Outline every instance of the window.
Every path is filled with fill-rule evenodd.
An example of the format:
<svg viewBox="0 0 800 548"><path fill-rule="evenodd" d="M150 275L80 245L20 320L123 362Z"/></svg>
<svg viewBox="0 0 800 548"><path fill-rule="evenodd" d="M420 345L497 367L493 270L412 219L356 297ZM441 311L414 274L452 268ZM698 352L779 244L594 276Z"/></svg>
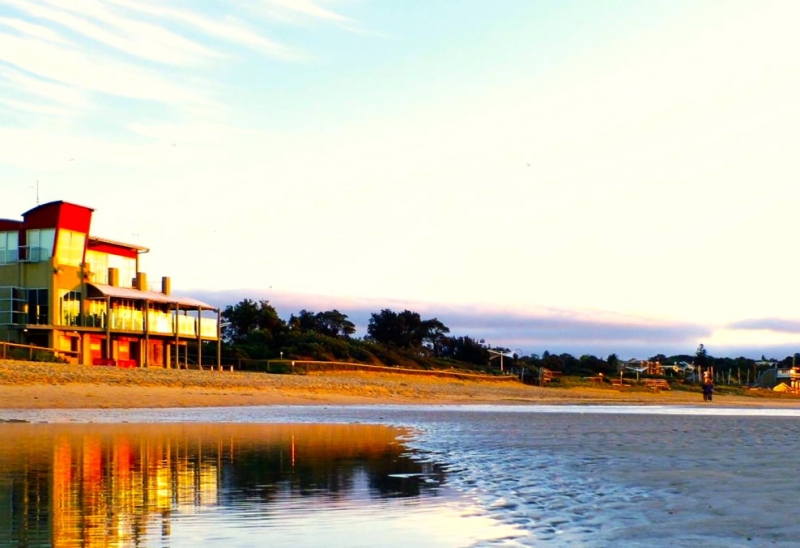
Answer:
<svg viewBox="0 0 800 548"><path fill-rule="evenodd" d="M124 257L116 255L109 255L109 267L113 267L119 269L119 278L120 286L130 288L134 287L134 283L133 281L136 277L136 260L133 258Z"/></svg>
<svg viewBox="0 0 800 548"><path fill-rule="evenodd" d="M0 325L10 325L8 324L20 325L28 323L28 290L20 287L0 287Z"/></svg>
<svg viewBox="0 0 800 548"><path fill-rule="evenodd" d="M89 281L102 284L108 284L108 254L96 251L88 250L86 252L86 261L88 270L93 274Z"/></svg>
<svg viewBox="0 0 800 548"><path fill-rule="evenodd" d="M61 291L62 295L60 299L61 313L61 325L74 326L79 325L79 321L81 308L81 294L77 291Z"/></svg>
<svg viewBox="0 0 800 548"><path fill-rule="evenodd" d="M43 262L51 258L53 253L53 247L55 236L55 229L32 229L27 231L27 239L26 239L28 251L27 260L30 262Z"/></svg>
<svg viewBox="0 0 800 548"><path fill-rule="evenodd" d="M0 264L6 264L18 262L18 231L11 231L9 232L0 232Z"/></svg>
<svg viewBox="0 0 800 548"><path fill-rule="evenodd" d="M85 247L86 235L82 233L63 229L60 229L58 233L58 242L56 254L59 264L63 264L73 266L80 266L83 260L84 248Z"/></svg>
<svg viewBox="0 0 800 548"><path fill-rule="evenodd" d="M49 301L48 297L49 293L48 289L27 289L28 324L35 325L47 325L49 322Z"/></svg>
<svg viewBox="0 0 800 548"><path fill-rule="evenodd" d="M136 276L136 259L91 250L87 250L86 255L86 260L89 269L93 275L91 279L94 283L109 284L108 271L110 267L117 268L119 273L119 285L122 287L133 287L133 280Z"/></svg>

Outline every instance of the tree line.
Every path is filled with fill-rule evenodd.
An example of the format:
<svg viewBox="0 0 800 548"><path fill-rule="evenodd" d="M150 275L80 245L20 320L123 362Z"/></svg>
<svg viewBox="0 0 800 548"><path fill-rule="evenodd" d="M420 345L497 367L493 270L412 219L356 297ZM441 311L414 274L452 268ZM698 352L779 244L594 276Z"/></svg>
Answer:
<svg viewBox="0 0 800 548"><path fill-rule="evenodd" d="M453 366L458 364L468 368L481 368L489 365L490 350L498 350L484 342L467 336L451 336L449 328L436 318L425 319L418 313L408 310L397 312L386 308L371 315L365 337L354 337L356 327L347 315L337 310L315 312L303 310L284 321L269 301L245 299L234 305L229 305L222 312L222 334L223 354L227 357L251 359L277 359L351 361L373 364L419 367Z"/></svg>
<svg viewBox="0 0 800 548"><path fill-rule="evenodd" d="M542 354L517 355L502 347L489 345L484 339L452 335L449 328L437 318L423 319L419 313L408 310L397 312L386 308L371 314L365 337L355 337L356 327L346 314L334 309L318 312L303 310L284 320L267 300L245 299L236 304L227 306L222 313L222 351L226 358L265 360L281 358L295 360L348 361L379 365L432 368L442 367L468 369L486 372L499 370L496 357L502 353L508 368L549 369L568 375L609 375L618 372L619 358L613 353L604 358L592 355L574 356L568 353L551 353L545 350ZM781 360L739 358L714 358L701 344L693 354L655 355L646 359L667 366L683 362L721 371L755 371L772 362L780 366L792 366L800 355L788 356Z"/></svg>

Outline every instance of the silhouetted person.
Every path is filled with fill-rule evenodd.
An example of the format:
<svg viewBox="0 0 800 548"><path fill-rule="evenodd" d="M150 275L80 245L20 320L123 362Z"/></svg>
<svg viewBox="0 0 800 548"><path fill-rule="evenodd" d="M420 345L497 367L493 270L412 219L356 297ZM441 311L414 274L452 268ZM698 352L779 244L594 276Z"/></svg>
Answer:
<svg viewBox="0 0 800 548"><path fill-rule="evenodd" d="M712 401L714 386L712 382L709 380L704 383L702 388L704 401Z"/></svg>

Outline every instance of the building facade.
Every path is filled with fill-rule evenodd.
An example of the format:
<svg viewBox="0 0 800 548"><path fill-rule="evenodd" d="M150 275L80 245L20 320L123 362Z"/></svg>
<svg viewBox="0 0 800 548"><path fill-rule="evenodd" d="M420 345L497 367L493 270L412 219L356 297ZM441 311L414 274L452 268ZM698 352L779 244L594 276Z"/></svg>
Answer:
<svg viewBox="0 0 800 548"><path fill-rule="evenodd" d="M60 200L37 206L23 214L21 220L0 219L0 342L27 344L53 349L70 362L88 365L115 365L123 367L183 367L187 365L187 342L196 343L196 363L207 363L210 357L219 366L219 344L214 356L202 356L204 342L220 340L220 310L195 299L171 295L171 283L168 277L161 278L159 289L153 291L148 285L146 274L140 271L139 257L150 250L141 246L103 239L90 234L93 209Z"/></svg>

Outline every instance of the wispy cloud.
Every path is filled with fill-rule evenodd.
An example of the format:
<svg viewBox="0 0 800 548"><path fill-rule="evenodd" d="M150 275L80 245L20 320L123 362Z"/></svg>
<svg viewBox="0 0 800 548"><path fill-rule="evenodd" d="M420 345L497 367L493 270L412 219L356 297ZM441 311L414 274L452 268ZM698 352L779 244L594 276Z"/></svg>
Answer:
<svg viewBox="0 0 800 548"><path fill-rule="evenodd" d="M762 318L758 319L750 319L733 322L727 326L728 329L737 330L765 330L779 333L800 334L800 320L795 319L777 318Z"/></svg>
<svg viewBox="0 0 800 548"><path fill-rule="evenodd" d="M26 12L37 19L49 21L84 37L133 56L165 64L182 65L197 62L197 58L217 56L215 52L193 41L170 32L162 27L112 13L102 3L92 0L73 0L68 3L43 0L55 7L44 6L24 0L4 0L10 5Z"/></svg>
<svg viewBox="0 0 800 548"><path fill-rule="evenodd" d="M67 41L54 31L44 26L6 17L0 17L0 25L2 25L15 30L22 34L40 39L62 44Z"/></svg>
<svg viewBox="0 0 800 548"><path fill-rule="evenodd" d="M31 113L61 117L69 115L69 110L63 107L18 101L7 99L0 99L0 104L3 104L14 110L23 111Z"/></svg>
<svg viewBox="0 0 800 548"><path fill-rule="evenodd" d="M52 80L96 92L134 99L159 101L169 103L208 103L209 99L187 86L172 82L155 71L134 65L113 61L101 55L89 54L73 49L59 47L41 41L29 40L5 34L0 34L0 60L24 70Z"/></svg>
<svg viewBox="0 0 800 548"><path fill-rule="evenodd" d="M348 18L320 6L310 0L261 0L266 4L275 6L305 15L317 18L341 22L348 22Z"/></svg>
<svg viewBox="0 0 800 548"><path fill-rule="evenodd" d="M0 0L4 15L0 19L0 87L3 91L2 110L27 114L14 118L14 123L31 127L37 124L37 114L50 119L55 116L79 122L85 116L107 109L118 113L101 121L103 126L115 126L119 130L140 128L150 124L171 124L190 119L194 123L217 123L227 110L236 107L223 96L230 84L221 84L213 71L222 66L218 61L236 56L243 47L276 60L298 60L304 58L303 52L266 37L256 18L245 22L242 17L252 15L239 5L222 3L200 9L177 8L157 2L126 0ZM329 21L343 21L347 19L308 1L278 2L282 8ZM147 109L145 115L133 116L137 103ZM119 109L118 99L137 102L128 104L124 110Z"/></svg>
<svg viewBox="0 0 800 548"><path fill-rule="evenodd" d="M72 107L79 107L88 106L84 93L79 89L72 86L63 85L47 81L37 78L29 76L18 70L4 69L0 68L0 82L5 82L7 87L13 89L17 93L29 94L35 96L57 103Z"/></svg>
<svg viewBox="0 0 800 548"><path fill-rule="evenodd" d="M213 20L193 12L181 10L126 0L108 0L109 2L122 7L166 20L173 20L193 27L213 36L231 41L260 51L268 55L284 59L290 59L302 57L300 53L289 47L268 39L247 28L234 18L230 17L223 21Z"/></svg>

